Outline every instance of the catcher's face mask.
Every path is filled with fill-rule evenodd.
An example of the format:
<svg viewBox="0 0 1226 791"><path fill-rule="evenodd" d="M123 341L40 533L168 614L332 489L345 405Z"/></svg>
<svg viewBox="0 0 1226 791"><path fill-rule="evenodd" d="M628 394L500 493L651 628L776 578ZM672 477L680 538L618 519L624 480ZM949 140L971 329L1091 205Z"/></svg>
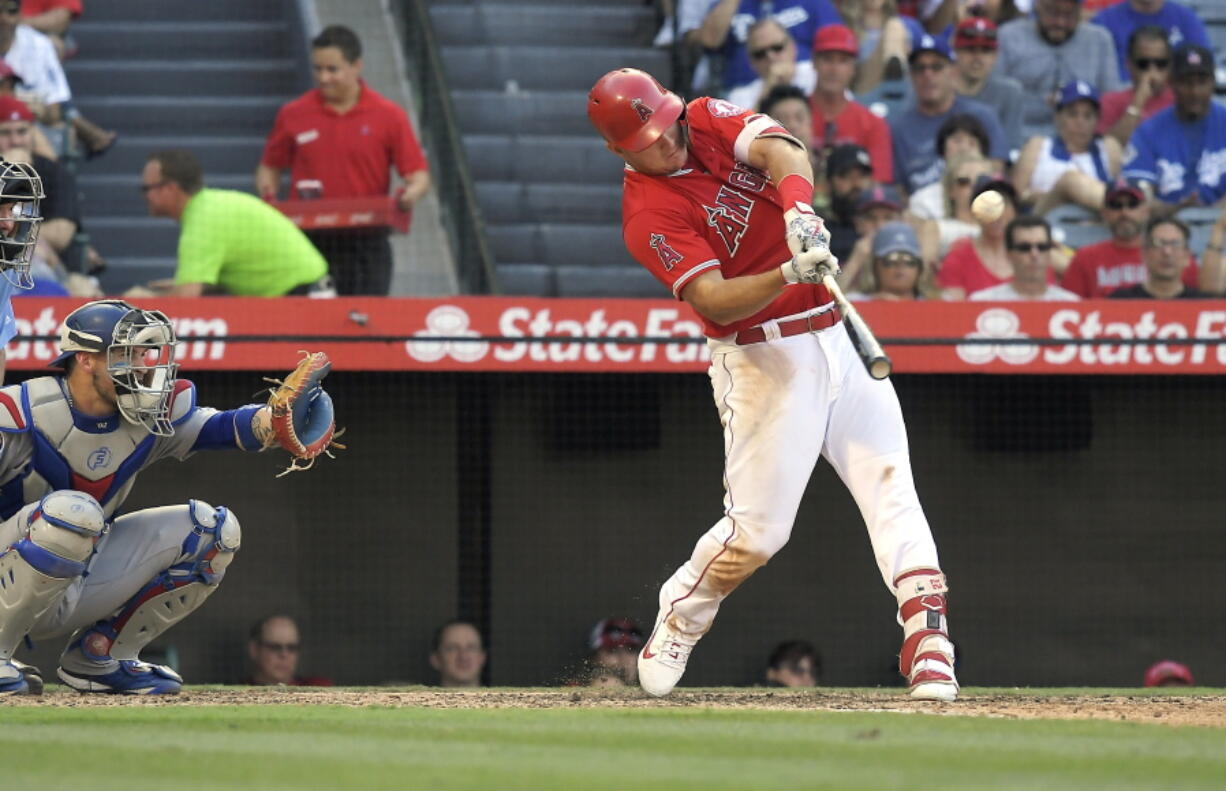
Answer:
<svg viewBox="0 0 1226 791"><path fill-rule="evenodd" d="M44 197L41 178L30 164L9 162L0 158L0 271L8 281L18 288L28 289L34 285L30 271L32 258L42 220L41 211L41 201Z"/></svg>
<svg viewBox="0 0 1226 791"><path fill-rule="evenodd" d="M176 381L178 366L174 361L176 337L172 325L162 312L133 309L116 324L112 343L107 348L107 369L115 387L117 405L122 416L131 423L142 425L155 435L170 436L175 432L170 420L170 399Z"/></svg>

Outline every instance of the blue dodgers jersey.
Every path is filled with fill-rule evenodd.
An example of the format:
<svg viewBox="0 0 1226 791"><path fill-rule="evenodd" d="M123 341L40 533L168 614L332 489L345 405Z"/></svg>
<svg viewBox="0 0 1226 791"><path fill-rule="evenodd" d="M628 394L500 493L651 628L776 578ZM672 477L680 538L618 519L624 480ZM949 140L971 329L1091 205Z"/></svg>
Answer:
<svg viewBox="0 0 1226 791"><path fill-rule="evenodd" d="M723 47L725 66L724 82L731 88L753 82L759 75L752 69L746 49L746 44L749 28L760 18L769 14L790 33L795 41L798 61L810 61L813 39L818 29L830 24L842 24L842 19L829 0L775 0L772 4L759 0L742 0L732 18L727 38Z"/></svg>
<svg viewBox="0 0 1226 791"><path fill-rule="evenodd" d="M1204 118L1194 123L1184 123L1177 118L1174 107L1167 108L1139 126L1133 136L1125 160L1123 176L1151 182L1159 199L1168 203L1177 203L1190 194L1197 192L1203 205L1213 205L1226 194L1226 107L1211 102L1209 113Z"/></svg>

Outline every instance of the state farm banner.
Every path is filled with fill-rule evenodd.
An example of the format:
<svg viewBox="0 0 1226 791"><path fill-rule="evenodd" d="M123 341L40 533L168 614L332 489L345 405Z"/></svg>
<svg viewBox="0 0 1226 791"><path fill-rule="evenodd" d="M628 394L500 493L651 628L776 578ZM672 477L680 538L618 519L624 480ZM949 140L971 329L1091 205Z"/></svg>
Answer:
<svg viewBox="0 0 1226 791"><path fill-rule="evenodd" d="M185 370L282 370L295 360L299 349L328 352L337 370L680 372L705 370L709 357L699 321L684 302L646 299L556 299L512 297L281 299L215 298L134 300L142 307L160 309L172 319L182 342L177 356ZM858 306L901 373L1226 373L1226 301L1111 301L1071 303L869 302ZM60 322L82 299L21 297L13 300L19 335L7 347L9 369L43 368L55 355L55 336Z"/></svg>

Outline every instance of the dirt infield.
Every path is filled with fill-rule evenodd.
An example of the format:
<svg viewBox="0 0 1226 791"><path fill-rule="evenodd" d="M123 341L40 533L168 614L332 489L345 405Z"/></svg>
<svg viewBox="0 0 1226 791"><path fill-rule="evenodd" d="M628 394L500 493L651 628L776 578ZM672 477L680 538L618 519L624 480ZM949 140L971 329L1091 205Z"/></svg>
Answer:
<svg viewBox="0 0 1226 791"><path fill-rule="evenodd" d="M564 708L587 707L624 708L686 708L836 711L882 711L1023 719L1101 719L1162 724L1226 727L1226 695L1029 694L1024 692L969 692L952 704L913 701L894 689L877 691L824 689L813 691L773 690L678 690L665 699L650 698L639 690L577 689L490 689L472 690L408 689L404 690L296 688L190 689L175 697L150 698L79 694L54 688L43 696L0 698L0 705L55 707L89 707L135 705L177 705L200 706L235 705L321 705L448 708Z"/></svg>

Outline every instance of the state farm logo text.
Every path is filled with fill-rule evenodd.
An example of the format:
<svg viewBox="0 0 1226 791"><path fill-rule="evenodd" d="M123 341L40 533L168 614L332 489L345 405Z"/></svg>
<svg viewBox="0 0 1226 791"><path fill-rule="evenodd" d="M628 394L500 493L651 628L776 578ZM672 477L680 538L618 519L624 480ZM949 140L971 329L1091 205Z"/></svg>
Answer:
<svg viewBox="0 0 1226 791"><path fill-rule="evenodd" d="M1064 308L1052 312L1047 327L1047 337L1054 339L1102 339L1102 343L1069 344L1044 346L1025 344L991 344L959 345L955 351L963 361L977 366L997 361L1019 366L1038 361L1053 365L1120 366L1152 365L1161 366L1204 365L1226 365L1226 343L1170 344L1161 341L1180 341L1192 338L1209 341L1226 338L1226 311L1208 310L1195 313L1195 320L1159 322L1156 311L1144 311L1131 320L1104 319L1099 309L1086 312L1073 308ZM1016 339L1034 337L1020 330L1021 322L1015 312L1002 308L991 308L980 314L976 321L976 332L966 334L966 338L989 339ZM1145 343L1111 343L1111 339L1149 342Z"/></svg>
<svg viewBox="0 0 1226 791"><path fill-rule="evenodd" d="M679 309L654 308L647 311L641 322L624 318L611 320L604 309L593 310L585 317L556 317L550 308L533 309L518 306L505 309L499 316L497 330L480 332L470 327L470 317L464 309L454 305L442 305L431 310L425 320L426 328L413 333L414 339L404 343L406 354L428 364L449 357L462 363L475 363L490 357L501 363L535 362L550 363L612 363L659 362L683 364L710 360L706 343L620 343L616 341L539 341L531 338L567 336L577 338L703 338L702 326L696 321L683 317ZM482 335L523 340L493 342L478 340Z"/></svg>
<svg viewBox="0 0 1226 791"><path fill-rule="evenodd" d="M220 360L224 357L226 345L223 340L208 340L208 338L223 338L229 334L228 322L223 318L171 317L171 322L178 337L203 339L178 343L176 350L176 360ZM15 323L17 336L56 336L63 317L57 315L54 308L45 306L33 320L17 317ZM49 361L58 355L58 344L53 341L14 340L7 345L8 360L44 360Z"/></svg>

